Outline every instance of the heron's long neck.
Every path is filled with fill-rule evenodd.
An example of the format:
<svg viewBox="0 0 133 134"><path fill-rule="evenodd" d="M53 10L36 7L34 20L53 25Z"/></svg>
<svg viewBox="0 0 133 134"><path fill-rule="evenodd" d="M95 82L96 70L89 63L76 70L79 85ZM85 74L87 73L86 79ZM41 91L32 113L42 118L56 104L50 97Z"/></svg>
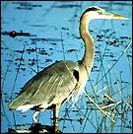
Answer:
<svg viewBox="0 0 133 134"><path fill-rule="evenodd" d="M87 70L89 72L91 69L93 65L94 55L94 44L93 39L90 34L88 30L88 27L89 21L87 16L83 15L80 22L80 27L79 31L80 29L80 34L84 42L85 47L85 51L84 55L80 64L84 66Z"/></svg>

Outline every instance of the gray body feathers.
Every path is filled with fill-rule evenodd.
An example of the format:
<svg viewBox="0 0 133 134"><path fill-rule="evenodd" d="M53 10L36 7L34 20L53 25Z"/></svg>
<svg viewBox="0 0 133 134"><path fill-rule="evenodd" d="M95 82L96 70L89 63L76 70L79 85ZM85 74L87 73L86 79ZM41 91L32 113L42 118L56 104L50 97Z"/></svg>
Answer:
<svg viewBox="0 0 133 134"><path fill-rule="evenodd" d="M62 103L75 89L78 79L78 75L79 67L77 63L70 61L61 61L51 65L50 67L46 68L30 79L25 85L20 93L17 97L17 98L12 101L9 105L9 108L12 109L17 109L24 111L26 111L33 107L38 106L43 109L45 109L54 104ZM23 109L24 107L22 106L27 106L29 107L25 110ZM19 109L20 106L21 108Z"/></svg>

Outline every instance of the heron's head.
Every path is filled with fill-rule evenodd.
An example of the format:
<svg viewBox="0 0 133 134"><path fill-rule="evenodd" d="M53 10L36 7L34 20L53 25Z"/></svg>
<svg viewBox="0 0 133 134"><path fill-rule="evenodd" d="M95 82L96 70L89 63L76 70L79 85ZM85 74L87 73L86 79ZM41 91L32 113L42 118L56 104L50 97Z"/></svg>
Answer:
<svg viewBox="0 0 133 134"><path fill-rule="evenodd" d="M107 11L103 9L96 6L92 6L94 7L90 7L84 11L83 16L85 15L86 17L92 20L93 19L110 19L121 20L125 20L129 19L125 17L117 14L107 12Z"/></svg>

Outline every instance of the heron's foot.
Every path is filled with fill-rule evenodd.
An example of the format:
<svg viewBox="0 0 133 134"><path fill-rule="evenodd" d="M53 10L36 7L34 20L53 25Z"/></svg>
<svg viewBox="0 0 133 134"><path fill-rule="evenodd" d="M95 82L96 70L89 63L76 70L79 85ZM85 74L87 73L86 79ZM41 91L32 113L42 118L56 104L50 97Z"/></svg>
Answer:
<svg viewBox="0 0 133 134"><path fill-rule="evenodd" d="M54 130L56 134L57 133L61 133L60 128L59 130L59 126L55 126Z"/></svg>
<svg viewBox="0 0 133 134"><path fill-rule="evenodd" d="M43 125L40 124L42 123L33 123L31 127L30 128L31 130L36 129L34 130L39 130L43 129Z"/></svg>
<svg viewBox="0 0 133 134"><path fill-rule="evenodd" d="M48 132L49 133L62 133L58 126L54 127L56 126L45 126L45 128Z"/></svg>
<svg viewBox="0 0 133 134"><path fill-rule="evenodd" d="M35 123L28 129L33 133L49 133L45 125L43 125L40 123Z"/></svg>
<svg viewBox="0 0 133 134"><path fill-rule="evenodd" d="M62 133L60 129L58 127L55 131L55 133Z"/></svg>

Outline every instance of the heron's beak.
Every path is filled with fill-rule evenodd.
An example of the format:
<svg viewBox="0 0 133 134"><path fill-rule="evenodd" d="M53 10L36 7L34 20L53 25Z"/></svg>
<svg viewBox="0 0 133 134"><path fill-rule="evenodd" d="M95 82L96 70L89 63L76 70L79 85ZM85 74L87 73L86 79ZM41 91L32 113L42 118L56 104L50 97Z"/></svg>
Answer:
<svg viewBox="0 0 133 134"><path fill-rule="evenodd" d="M117 14L105 12L104 15L106 15L108 18L118 20L128 20L128 18Z"/></svg>

